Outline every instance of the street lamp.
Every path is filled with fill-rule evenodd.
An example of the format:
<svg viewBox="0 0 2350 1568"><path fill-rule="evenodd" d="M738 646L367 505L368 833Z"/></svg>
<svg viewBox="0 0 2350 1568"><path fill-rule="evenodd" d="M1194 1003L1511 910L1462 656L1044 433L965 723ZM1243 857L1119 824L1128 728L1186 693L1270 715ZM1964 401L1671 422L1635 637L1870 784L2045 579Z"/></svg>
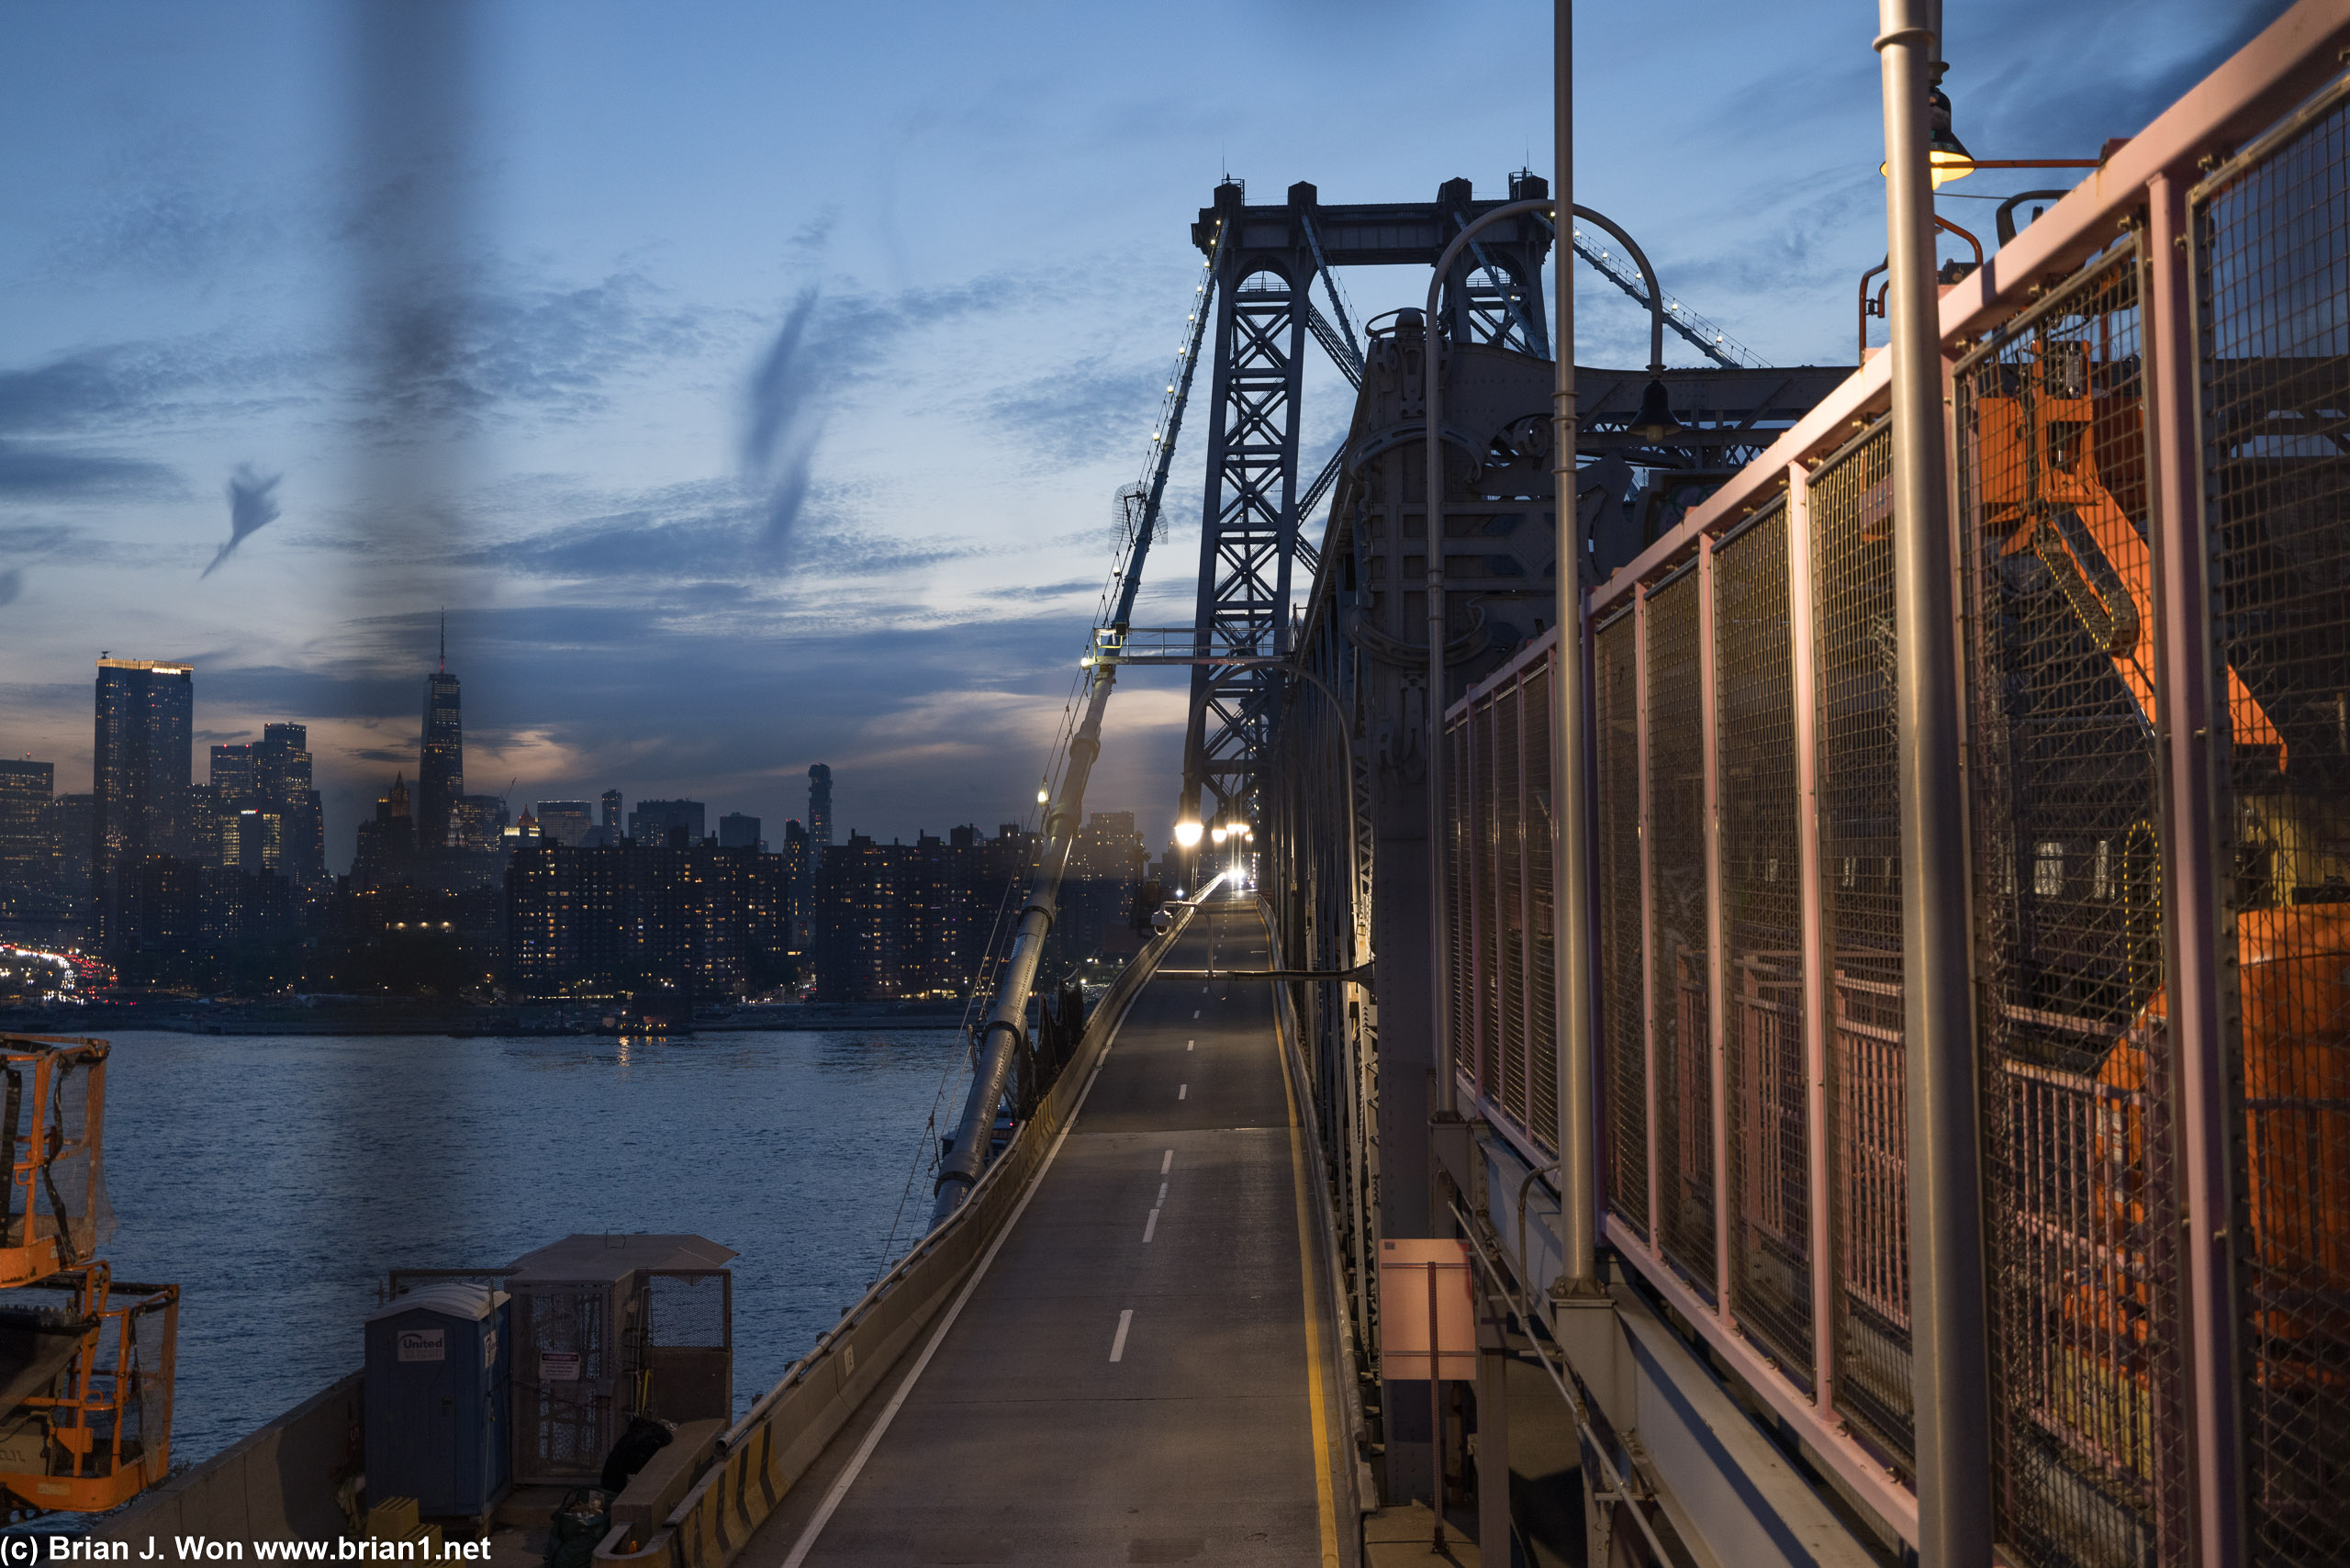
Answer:
<svg viewBox="0 0 2350 1568"><path fill-rule="evenodd" d="M1200 843L1203 831L1202 823L1195 820L1188 818L1176 822L1173 828L1173 836L1178 846L1187 850L1193 848Z"/></svg>

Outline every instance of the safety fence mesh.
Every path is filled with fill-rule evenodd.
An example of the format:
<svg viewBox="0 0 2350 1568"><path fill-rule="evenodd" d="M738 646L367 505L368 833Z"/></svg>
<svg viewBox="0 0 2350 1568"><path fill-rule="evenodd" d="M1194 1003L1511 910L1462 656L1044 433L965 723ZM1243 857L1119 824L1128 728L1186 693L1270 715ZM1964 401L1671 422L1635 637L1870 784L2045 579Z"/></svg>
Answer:
<svg viewBox="0 0 2350 1568"><path fill-rule="evenodd" d="M1549 829L1551 717L1550 658L1548 653L1472 698L1451 722L1449 749L1467 761L1450 816L1467 850L1448 870L1460 934L1454 951L1469 955L1473 1003L1468 1018L1475 1036L1458 1042L1488 1112L1547 1151L1555 1150L1557 1091L1552 841Z"/></svg>
<svg viewBox="0 0 2350 1568"><path fill-rule="evenodd" d="M2077 1565L2178 1562L2188 1551L2172 1051L2165 1003L2154 588L2137 252L2130 245L1994 341L1958 379L1975 790L1986 1215L1998 1508L2001 1539L2019 1562Z"/></svg>
<svg viewBox="0 0 2350 1568"><path fill-rule="evenodd" d="M1525 863L1528 849L1523 821L1522 692L1514 681L1494 695L1491 707L1494 732L1492 802L1494 831L1492 851L1494 871L1489 896L1499 980L1495 1011L1498 1098L1505 1112L1522 1127L1527 1119L1526 1045L1527 997Z"/></svg>
<svg viewBox="0 0 2350 1568"><path fill-rule="evenodd" d="M1494 714L1488 708L1472 711L1467 722L1469 772L1466 799L1474 809L1468 829L1469 857L1465 933L1473 946L1476 977L1472 1024L1475 1033L1475 1056L1480 1091L1489 1097L1497 1096L1502 1050L1502 1001L1505 986L1502 932L1495 914L1500 826L1495 811L1498 790Z"/></svg>
<svg viewBox="0 0 2350 1568"><path fill-rule="evenodd" d="M1599 628L1594 637L1596 714L1599 916L1603 1120L1607 1140L1608 1207L1618 1220L1645 1239L1649 1234L1648 1126L1639 698L1639 616L1628 610Z"/></svg>
<svg viewBox="0 0 2350 1568"><path fill-rule="evenodd" d="M1552 770L1553 679L1550 655L1526 671L1522 685L1524 826L1529 951L1527 1024L1528 1130L1538 1146L1554 1155L1558 1152L1557 1129L1558 1097L1556 921Z"/></svg>
<svg viewBox="0 0 2350 1568"><path fill-rule="evenodd" d="M1706 864L1705 696L1701 676L1701 585L1697 573L1687 570L1650 595L1647 613L1647 707L1651 986L1656 1111L1654 1135L1660 1141L1660 1249L1708 1297L1716 1289L1715 1161L1707 975L1707 868Z"/></svg>
<svg viewBox="0 0 2350 1568"><path fill-rule="evenodd" d="M115 1223L105 1180L103 1137L106 1060L103 1047L69 1047L59 1050L30 1040L11 1040L6 1047L5 1072L0 1072L0 1139L7 1148L8 1181L0 1184L0 1248L28 1248L56 1237L55 1262L67 1268L88 1261L114 1234Z"/></svg>
<svg viewBox="0 0 2350 1568"><path fill-rule="evenodd" d="M1716 718L1727 1068L1733 1311L1740 1322L1801 1381L1811 1369L1812 1305L1803 998L1798 810L1785 510L1780 504L1719 547L1715 558Z"/></svg>
<svg viewBox="0 0 2350 1568"><path fill-rule="evenodd" d="M2340 101L2199 196L2195 209L2206 516L2213 599L2214 698L2221 707L2220 873L2232 927L2220 933L2223 977L2233 959L2228 1021L2243 1120L2233 1148L2248 1526L2255 1561L2300 1564L2350 1561L2350 109Z"/></svg>
<svg viewBox="0 0 2350 1568"><path fill-rule="evenodd" d="M1912 1462L1911 1331L1907 1222L1907 1163L1900 969L1902 937L1896 721L1890 429L1884 424L1827 464L1808 482L1808 505L1813 539L1818 795L1824 963L1830 971L1830 1211L1836 1265L1833 1298L1835 1407L1907 1473Z"/></svg>
<svg viewBox="0 0 2350 1568"><path fill-rule="evenodd" d="M1467 806L1471 801L1472 723L1467 717L1454 717L1448 724L1443 767L1447 799L1454 806L1444 813L1448 964L1452 980L1446 1002L1446 1013L1455 1060L1468 1064L1472 1076L1482 1082L1484 1073L1479 1056L1478 1020L1481 991L1492 982L1475 962L1474 902L1472 891L1474 823Z"/></svg>

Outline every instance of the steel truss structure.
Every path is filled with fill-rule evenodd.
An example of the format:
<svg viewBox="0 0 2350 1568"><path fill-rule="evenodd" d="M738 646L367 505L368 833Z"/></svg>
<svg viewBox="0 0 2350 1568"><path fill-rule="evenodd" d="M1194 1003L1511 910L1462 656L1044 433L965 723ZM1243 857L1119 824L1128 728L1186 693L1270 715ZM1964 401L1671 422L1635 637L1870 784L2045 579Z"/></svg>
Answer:
<svg viewBox="0 0 2350 1568"><path fill-rule="evenodd" d="M1241 182L1224 181L1192 229L1193 242L1220 260L1198 599L1193 624L1202 645L1283 658L1290 655L1290 609L1295 568L1314 576L1319 556L1299 526L1338 476L1338 453L1301 489L1299 435L1303 364L1309 332L1354 386L1362 384L1363 357L1334 271L1350 265L1433 263L1460 227L1501 203L1473 200L1470 181L1456 179L1428 203L1324 206L1312 184L1292 185L1282 206L1248 206ZM1195 666L1187 733L1183 809L1198 812L1203 789L1214 797L1211 816L1253 816L1255 785L1283 698L1283 678L1260 666ZM1464 256L1447 283L1442 311L1449 342L1498 344L1546 359L1550 356L1540 280L1551 242L1548 226L1531 218L1500 228ZM1546 182L1524 173L1511 177L1509 200L1545 195ZM1324 283L1335 320L1325 316L1310 297L1317 277Z"/></svg>

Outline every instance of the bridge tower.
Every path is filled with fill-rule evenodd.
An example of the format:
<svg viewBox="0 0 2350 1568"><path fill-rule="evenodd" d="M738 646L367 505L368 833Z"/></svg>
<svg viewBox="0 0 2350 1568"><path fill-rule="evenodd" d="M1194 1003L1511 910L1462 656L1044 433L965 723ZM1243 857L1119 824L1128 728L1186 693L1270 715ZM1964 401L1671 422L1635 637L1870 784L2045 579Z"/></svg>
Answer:
<svg viewBox="0 0 2350 1568"><path fill-rule="evenodd" d="M1192 229L1194 244L1213 258L1224 235L1214 307L1216 311L1198 597L1193 623L1200 651L1287 657L1293 589L1309 583L1319 564L1310 514L1335 481L1344 443L1301 490L1300 443L1304 359L1309 332L1354 387L1362 384L1362 351L1334 273L1348 264L1433 264L1454 233L1497 202L1474 200L1470 180L1447 181L1432 202L1326 207L1312 183L1292 185L1281 206L1248 206L1243 183L1225 178ZM1182 806L1187 812L1253 816L1255 784L1281 700L1281 677L1267 669L1194 666L1188 722ZM1547 224L1505 224L1462 256L1441 297L1449 341L1498 343L1549 358L1541 272L1551 243ZM1546 194L1545 181L1524 172L1510 177L1509 200ZM1310 294L1318 277L1331 307L1326 317Z"/></svg>

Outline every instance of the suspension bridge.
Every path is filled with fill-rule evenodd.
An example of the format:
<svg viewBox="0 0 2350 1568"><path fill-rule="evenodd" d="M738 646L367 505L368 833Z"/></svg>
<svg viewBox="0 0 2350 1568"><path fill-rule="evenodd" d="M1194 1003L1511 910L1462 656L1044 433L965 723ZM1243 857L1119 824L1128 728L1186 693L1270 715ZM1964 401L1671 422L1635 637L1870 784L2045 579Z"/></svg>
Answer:
<svg viewBox="0 0 2350 1568"><path fill-rule="evenodd" d="M681 1567L963 1562L2006 1563L2040 1568L2340 1562L2350 1551L2350 363L2341 308L2350 254L2350 6L2301 0L1980 263L1936 271L1919 210L1931 32L1887 25L1886 80L1919 104L1886 156L1923 251L1896 249L1889 349L1855 366L1769 367L1666 289L1630 235L1523 170L1494 199L1454 179L1424 202L1336 205L1304 183L1265 203L1227 179L1190 229L1203 263L1142 476L1120 497L1120 549L1046 782L1046 849L989 975L969 1092L936 1166L930 1228L778 1385L615 1521L595 1560ZM1191 684L1181 816L1195 874L1060 1061L1039 1058L1030 1002L1109 702L1126 668L1181 666ZM1184 628L1132 624L1180 447L1205 449L1196 613ZM1572 325L1568 248L1652 316L1649 366L1558 364ZM1326 355L1356 399L1344 442L1318 465L1300 446L1307 355ZM1363 319L1339 279L1366 264L1427 268L1427 301ZM1668 332L1707 363L1665 369Z"/></svg>

